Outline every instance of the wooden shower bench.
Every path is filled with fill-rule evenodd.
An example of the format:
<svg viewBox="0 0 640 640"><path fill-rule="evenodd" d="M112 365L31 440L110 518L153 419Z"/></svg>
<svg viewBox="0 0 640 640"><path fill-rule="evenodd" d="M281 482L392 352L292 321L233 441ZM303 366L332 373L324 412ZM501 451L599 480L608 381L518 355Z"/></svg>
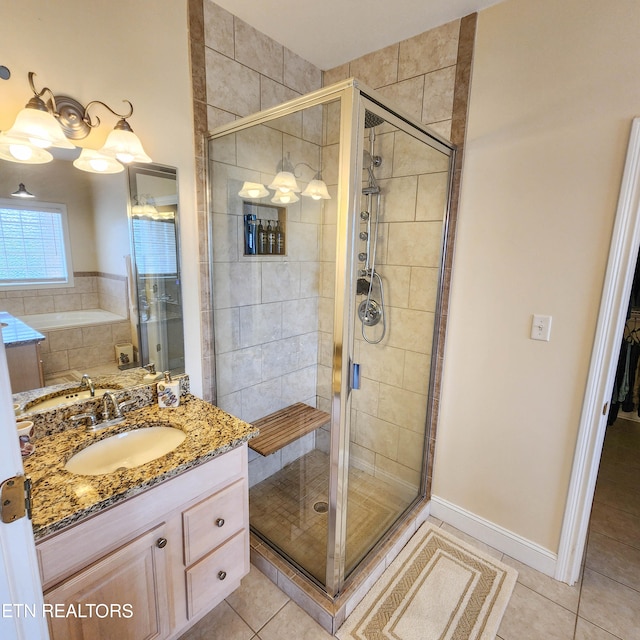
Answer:
<svg viewBox="0 0 640 640"><path fill-rule="evenodd" d="M271 454L301 437L330 422L330 415L327 413L303 403L296 403L285 408L268 415L252 423L254 427L259 428L260 434L248 442L250 448L264 456Z"/></svg>

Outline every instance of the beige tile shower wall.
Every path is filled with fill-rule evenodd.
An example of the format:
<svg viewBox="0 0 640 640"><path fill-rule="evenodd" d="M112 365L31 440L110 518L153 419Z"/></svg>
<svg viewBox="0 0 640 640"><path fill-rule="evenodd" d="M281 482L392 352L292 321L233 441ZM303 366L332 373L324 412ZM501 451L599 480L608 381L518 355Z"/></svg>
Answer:
<svg viewBox="0 0 640 640"><path fill-rule="evenodd" d="M353 76L388 99L391 105L396 105L405 113L425 124L447 139L451 139L451 126L453 113L456 68L461 20L456 20L390 46L363 56L343 65L324 72L324 86Z"/></svg>
<svg viewBox="0 0 640 640"><path fill-rule="evenodd" d="M257 31L210 0L189 0L194 86L194 105L196 138L200 146L199 136L209 130L235 119L276 105L322 87L322 71L265 35ZM214 400L216 395L214 370L213 311L210 290L209 246L207 240L208 215L204 206L204 197L202 191L199 195L200 260L203 340L206 349L203 355L203 385L205 398ZM321 119L306 112L301 119L304 140L319 142L321 133ZM296 116L281 124L283 132L291 134L297 127ZM202 157L198 157L203 174L206 170Z"/></svg>
<svg viewBox="0 0 640 640"><path fill-rule="evenodd" d="M247 205L258 219L275 219L276 207L267 199L246 202L238 194L245 180L270 185L284 152L295 166L301 190L315 173L306 166L320 167L320 146L315 140L319 126L303 126L322 116L321 110L314 109L309 113L298 114L232 134L212 142L212 217L213 295L217 381L218 388L217 405L249 422L297 402L304 402L316 407L318 344L318 299L321 275L319 250L323 202L304 197L284 209L285 256L244 255L244 212ZM285 464L313 448L314 437L305 437L266 458L251 453L249 463L250 484L257 483Z"/></svg>
<svg viewBox="0 0 640 640"><path fill-rule="evenodd" d="M319 333L318 385L317 390L319 408L327 412L331 413L333 349L333 338L335 299L336 257L338 161L340 122L340 102L333 102L323 106L323 118L324 144L322 150L323 176L332 199L325 202L322 224L320 256L321 264L321 278L319 308ZM317 447L328 453L329 449L328 426L317 431Z"/></svg>
<svg viewBox="0 0 640 640"><path fill-rule="evenodd" d="M422 473L432 341L438 284L443 215L448 184L447 160L435 152L424 154L424 145L384 124L377 128L375 153L383 158L383 164L375 172L382 194L382 212L377 255L377 267L384 280L388 327L384 340L378 345L367 345L362 338L360 321L355 319L355 359L361 364L362 386L352 397L352 460L355 465L378 476L418 487ZM451 129L460 25L459 20L372 53L324 73L324 86L353 76L389 99L390 103L446 138L451 138ZM364 147L370 148L366 137Z"/></svg>
<svg viewBox="0 0 640 640"><path fill-rule="evenodd" d="M381 153L383 160L380 172L384 177L379 180L381 191L381 220L375 268L384 279L387 332L380 344L370 345L363 340L361 322L355 321L355 358L361 364L362 390L353 396L352 428L353 456L356 465L380 477L399 481L415 488L419 486L423 461L422 456L425 434L431 354L447 185L447 159L423 147L413 150L407 149L408 136L401 132L382 133ZM369 338L377 336L378 327L365 329ZM427 195L420 186L426 184L433 188ZM412 175L412 171L432 171Z"/></svg>

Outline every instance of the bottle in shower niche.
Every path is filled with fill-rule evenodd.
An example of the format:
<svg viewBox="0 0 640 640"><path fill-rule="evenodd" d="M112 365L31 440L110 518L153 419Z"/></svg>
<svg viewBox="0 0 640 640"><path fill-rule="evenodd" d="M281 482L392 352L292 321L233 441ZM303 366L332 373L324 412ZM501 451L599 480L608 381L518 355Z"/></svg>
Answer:
<svg viewBox="0 0 640 640"><path fill-rule="evenodd" d="M276 252L279 256L284 254L284 233L282 229L279 220L276 224L275 238L276 238Z"/></svg>
<svg viewBox="0 0 640 640"><path fill-rule="evenodd" d="M268 224L267 234L268 250L268 254L276 254L276 235L275 222L269 221Z"/></svg>
<svg viewBox="0 0 640 640"><path fill-rule="evenodd" d="M258 232L258 254L267 254L267 231L264 226L264 221L259 219Z"/></svg>
<svg viewBox="0 0 640 640"><path fill-rule="evenodd" d="M245 255L255 255L257 252L257 222L255 214L247 214L244 216L245 222L245 249L244 251Z"/></svg>

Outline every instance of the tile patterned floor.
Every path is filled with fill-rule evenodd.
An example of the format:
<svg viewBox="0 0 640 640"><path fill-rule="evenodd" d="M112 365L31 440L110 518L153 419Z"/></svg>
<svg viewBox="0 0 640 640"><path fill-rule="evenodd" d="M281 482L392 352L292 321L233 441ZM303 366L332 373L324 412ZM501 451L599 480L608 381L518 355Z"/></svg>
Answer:
<svg viewBox="0 0 640 640"><path fill-rule="evenodd" d="M477 541L445 524L440 524L443 528L474 544L516 568L519 573L518 582L498 632L497 640L640 640L640 490L640 423L620 419L607 431L591 520L585 565L581 581L573 587L560 583ZM181 640L331 640L332 636L325 631L258 570L253 566L241 587L183 636Z"/></svg>

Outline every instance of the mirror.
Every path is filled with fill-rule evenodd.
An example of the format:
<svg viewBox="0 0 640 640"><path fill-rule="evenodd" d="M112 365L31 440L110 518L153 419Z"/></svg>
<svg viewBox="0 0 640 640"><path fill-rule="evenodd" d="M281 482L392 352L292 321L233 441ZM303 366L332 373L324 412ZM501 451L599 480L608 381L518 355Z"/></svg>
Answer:
<svg viewBox="0 0 640 640"><path fill-rule="evenodd" d="M79 381L83 373L109 374L154 361L160 371L170 369L175 373L184 372L184 350L178 252L178 205L176 169L154 165L140 165L116 174L100 175L77 170L72 164L80 149L59 154L52 162L41 165L21 164L0 160L0 199L24 204L25 200L10 197L21 182L35 197L26 201L35 208L38 203L61 203L66 214L71 264L70 280L64 284L0 287L0 309L21 320L45 336L39 347L39 358L42 362L40 380L44 386ZM139 194L147 195L166 221L149 223L134 212ZM164 239L162 244L147 244L148 237ZM142 239L137 229L153 227ZM158 226L169 232L158 233ZM148 307L138 304L143 299Z"/></svg>
<svg viewBox="0 0 640 640"><path fill-rule="evenodd" d="M137 314L139 321L138 346L141 362L154 364L156 371L184 372L184 343L180 278L177 178L175 168L141 164L128 167L130 203L129 207L133 257L133 278L135 282Z"/></svg>

